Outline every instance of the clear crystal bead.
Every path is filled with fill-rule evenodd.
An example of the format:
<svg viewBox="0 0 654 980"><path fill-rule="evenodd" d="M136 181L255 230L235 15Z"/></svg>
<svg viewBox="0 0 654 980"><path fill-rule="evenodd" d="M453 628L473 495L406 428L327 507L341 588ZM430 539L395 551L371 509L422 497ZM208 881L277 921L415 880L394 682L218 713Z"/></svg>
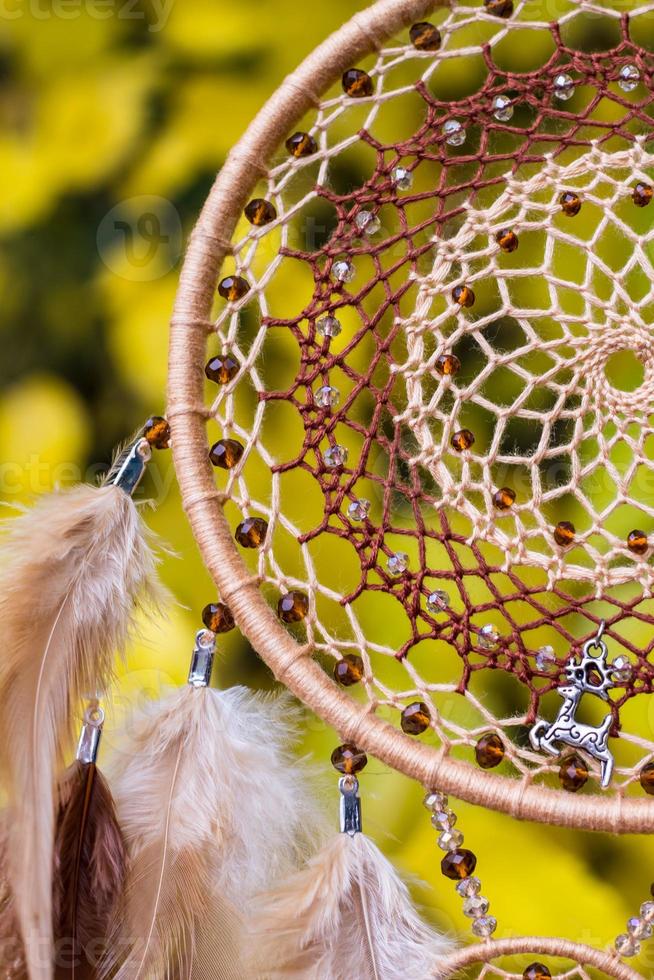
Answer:
<svg viewBox="0 0 654 980"><path fill-rule="evenodd" d="M460 831L454 830L448 830L441 832L437 839L437 843L439 848L445 851L452 851L457 849L463 844L464 836Z"/></svg>
<svg viewBox="0 0 654 980"><path fill-rule="evenodd" d="M514 112L514 108L511 99L503 95L497 95L493 101L493 115L496 120L505 122L510 120L513 116Z"/></svg>
<svg viewBox="0 0 654 980"><path fill-rule="evenodd" d="M495 931L497 927L497 920L492 916L487 916L485 915L475 919L472 925L472 931L478 938L489 938Z"/></svg>
<svg viewBox="0 0 654 980"><path fill-rule="evenodd" d="M394 575L403 574L407 570L409 562L409 558L407 554L403 552L396 552L388 558L387 567L390 573Z"/></svg>
<svg viewBox="0 0 654 980"><path fill-rule="evenodd" d="M556 658L554 650L551 645L544 645L537 651L535 659L536 666L539 671L545 673L552 673L556 668Z"/></svg>
<svg viewBox="0 0 654 980"><path fill-rule="evenodd" d="M433 791L426 794L423 800L423 804L426 809L433 811L446 809L448 804L448 797L444 794L438 791Z"/></svg>
<svg viewBox="0 0 654 980"><path fill-rule="evenodd" d="M476 919L486 915L489 909L489 900L479 895L473 895L465 899L463 906L463 912L466 917Z"/></svg>
<svg viewBox="0 0 654 980"><path fill-rule="evenodd" d="M651 938L652 932L652 926L650 923L639 917L633 916L627 922L627 928L628 932L634 939L639 940Z"/></svg>
<svg viewBox="0 0 654 980"><path fill-rule="evenodd" d="M650 923L654 923L654 901L647 901L641 905L640 910L640 915L646 922Z"/></svg>
<svg viewBox="0 0 654 980"><path fill-rule="evenodd" d="M330 338L336 338L341 332L342 328L340 323L334 316L328 315L317 321L316 326L316 331L323 336Z"/></svg>
<svg viewBox="0 0 654 980"><path fill-rule="evenodd" d="M479 878L475 876L470 876L470 877L463 879L457 883L456 888L457 893L462 897L466 898L478 895L481 888L481 883Z"/></svg>
<svg viewBox="0 0 654 980"><path fill-rule="evenodd" d="M633 91L638 85L641 79L639 69L634 65L630 64L622 67L619 74L618 84L621 89L626 92Z"/></svg>
<svg viewBox="0 0 654 980"><path fill-rule="evenodd" d="M444 590L436 590L427 597L427 607L430 612L435 613L441 612L447 609L450 603L450 597Z"/></svg>
<svg viewBox="0 0 654 980"><path fill-rule="evenodd" d="M392 181L399 190L408 190L412 186L413 180L412 172L403 167L399 166L392 171Z"/></svg>
<svg viewBox="0 0 654 980"><path fill-rule="evenodd" d="M566 101L572 98L574 94L575 88L574 82L571 76L565 73L559 73L554 80L554 96L560 100Z"/></svg>
<svg viewBox="0 0 654 980"><path fill-rule="evenodd" d="M613 680L618 683L626 683L630 680L632 673L632 667L630 662L626 656L618 656L610 665L611 675Z"/></svg>
<svg viewBox="0 0 654 980"><path fill-rule="evenodd" d="M615 941L615 948L619 955L623 957L632 957L637 955L640 951L640 943L636 941L633 937L627 934L620 934Z"/></svg>
<svg viewBox="0 0 654 980"><path fill-rule="evenodd" d="M315 402L320 408L329 409L336 407L340 398L340 393L338 389L329 385L324 385L317 389L314 395Z"/></svg>
<svg viewBox="0 0 654 980"><path fill-rule="evenodd" d="M326 450L324 454L324 459L327 466L331 468L337 468L344 465L347 461L348 457L348 452L347 448L339 445L335 445Z"/></svg>
<svg viewBox="0 0 654 980"><path fill-rule="evenodd" d="M440 809L433 812L431 820L433 826L437 829L442 831L451 830L454 826L456 824L457 818L456 814L448 808Z"/></svg>
<svg viewBox="0 0 654 980"><path fill-rule="evenodd" d="M478 637L478 645L482 648L488 650L492 650L496 648L500 639L500 634L496 627L492 624L486 624L479 630Z"/></svg>
<svg viewBox="0 0 654 980"><path fill-rule="evenodd" d="M361 498L351 502L348 507L348 514L351 519L355 521L362 521L367 518L371 507L371 501Z"/></svg>
<svg viewBox="0 0 654 980"><path fill-rule="evenodd" d="M355 225L360 232L371 237L378 233L381 228L381 221L378 216L368 211L359 211L355 218Z"/></svg>
<svg viewBox="0 0 654 980"><path fill-rule="evenodd" d="M350 262L346 260L340 260L333 264L332 271L333 277L338 281L344 283L349 283L355 278L356 272L354 265Z"/></svg>
<svg viewBox="0 0 654 980"><path fill-rule="evenodd" d="M466 141L466 132L462 124L456 120L447 120L443 126L443 131L447 143L452 146L460 146Z"/></svg>

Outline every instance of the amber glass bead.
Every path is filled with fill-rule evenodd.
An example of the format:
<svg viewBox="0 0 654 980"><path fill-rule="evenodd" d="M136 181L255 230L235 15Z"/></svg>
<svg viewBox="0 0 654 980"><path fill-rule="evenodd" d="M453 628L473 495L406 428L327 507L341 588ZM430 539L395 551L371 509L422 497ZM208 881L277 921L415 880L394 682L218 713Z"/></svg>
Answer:
<svg viewBox="0 0 654 980"><path fill-rule="evenodd" d="M557 544L562 547L568 547L574 542L575 536L575 527L571 522L563 521L556 525L553 532L554 538Z"/></svg>
<svg viewBox="0 0 654 980"><path fill-rule="evenodd" d="M235 538L242 547L249 548L257 548L264 542L268 528L268 524L263 518L248 518L238 525L235 531Z"/></svg>
<svg viewBox="0 0 654 980"><path fill-rule="evenodd" d="M562 786L567 790L571 792L575 792L582 788L588 780L589 772L585 762L578 754L574 753L567 756L562 760L559 771L559 778Z"/></svg>
<svg viewBox="0 0 654 980"><path fill-rule="evenodd" d="M454 376L459 372L461 365L459 358L455 355L451 353L446 354L441 354L437 359L435 364L436 370L441 376Z"/></svg>
<svg viewBox="0 0 654 980"><path fill-rule="evenodd" d="M368 759L365 753L354 745L346 743L337 747L332 753L331 758L331 762L334 768L339 772L346 775L353 775L363 770L367 764Z"/></svg>
<svg viewBox="0 0 654 980"><path fill-rule="evenodd" d="M641 786L648 795L654 796L654 762L650 762L641 768L639 777Z"/></svg>
<svg viewBox="0 0 654 980"><path fill-rule="evenodd" d="M451 438L451 444L454 449L459 452L462 452L471 448L475 441L473 433L467 429L463 429L453 434Z"/></svg>
<svg viewBox="0 0 654 980"><path fill-rule="evenodd" d="M205 373L208 379L219 384L226 384L232 380L237 374L240 368L240 363L232 354L224 354L215 356L209 360L205 367Z"/></svg>
<svg viewBox="0 0 654 980"><path fill-rule="evenodd" d="M493 505L499 510L505 511L510 509L515 502L516 496L515 492L512 488L504 487L496 491L493 496Z"/></svg>
<svg viewBox="0 0 654 980"><path fill-rule="evenodd" d="M364 675L364 664L362 658L356 654L347 654L335 664L333 673L335 681L344 687L350 687L360 682Z"/></svg>
<svg viewBox="0 0 654 980"><path fill-rule="evenodd" d="M218 286L218 291L221 297L231 302L236 301L244 297L249 290L249 283L243 278L239 276L228 276L221 280Z"/></svg>
<svg viewBox="0 0 654 980"><path fill-rule="evenodd" d="M485 7L488 12L498 17L507 18L511 16L513 12L513 0L484 0Z"/></svg>
<svg viewBox="0 0 654 980"><path fill-rule="evenodd" d="M540 963L533 963L526 968L523 974L523 980L551 980L551 973L547 967Z"/></svg>
<svg viewBox="0 0 654 980"><path fill-rule="evenodd" d="M372 78L365 71L355 68L350 68L342 75L342 84L344 92L349 96L353 98L360 98L372 96L374 88Z"/></svg>
<svg viewBox="0 0 654 980"><path fill-rule="evenodd" d="M296 132L286 140L286 148L291 155L297 158L307 157L316 153L318 148L316 142L312 136L305 132Z"/></svg>
<svg viewBox="0 0 654 980"><path fill-rule="evenodd" d="M170 446L171 432L169 424L165 418L153 416L146 421L143 432L145 438L151 447L158 449L165 449Z"/></svg>
<svg viewBox="0 0 654 980"><path fill-rule="evenodd" d="M410 29L410 39L414 47L419 50L426 51L435 51L439 49L441 44L441 35L438 29L432 24L428 22L420 22L413 25Z"/></svg>
<svg viewBox="0 0 654 980"><path fill-rule="evenodd" d="M496 236L496 242L504 253L512 253L518 248L519 242L517 235L511 229L502 229Z"/></svg>
<svg viewBox="0 0 654 980"><path fill-rule="evenodd" d="M307 595L297 590L292 590L279 598L277 609L278 615L281 621L288 624L298 623L305 619L309 610L309 600Z"/></svg>
<svg viewBox="0 0 654 980"><path fill-rule="evenodd" d="M210 460L214 466L229 470L235 467L243 456L244 450L244 446L236 440L228 439L222 439L215 443L212 447L209 454Z"/></svg>
<svg viewBox="0 0 654 980"><path fill-rule="evenodd" d="M219 602L208 604L204 609L202 613L202 620L207 629L214 633L223 633L228 632L234 628L235 622L232 614L228 606Z"/></svg>
<svg viewBox="0 0 654 980"><path fill-rule="evenodd" d="M277 216L277 212L273 204L263 199L256 198L250 201L245 208L244 211L246 217L250 223L257 227L265 225L275 220Z"/></svg>
<svg viewBox="0 0 654 980"><path fill-rule="evenodd" d="M560 196L559 201L560 205L564 213L568 216L575 216L581 211L581 200L577 194L572 192L565 192Z"/></svg>
<svg viewBox="0 0 654 980"><path fill-rule="evenodd" d="M640 181L633 187L632 198L634 203L639 207L645 207L651 203L654 192L651 186Z"/></svg>
<svg viewBox="0 0 654 980"><path fill-rule="evenodd" d="M496 733L489 733L480 738L475 748L475 755L478 765L483 769L489 769L494 768L500 764L503 760L505 755L505 750L503 742Z"/></svg>
<svg viewBox="0 0 654 980"><path fill-rule="evenodd" d="M475 299L475 295L472 289L465 285L459 285L452 290L452 298L459 306L468 308L473 306Z"/></svg>
<svg viewBox="0 0 654 980"><path fill-rule="evenodd" d="M441 862L441 868L442 874L452 880L457 881L467 878L472 875L475 869L477 861L476 856L469 849L462 848L447 852Z"/></svg>
<svg viewBox="0 0 654 980"><path fill-rule="evenodd" d="M649 548L649 543L647 535L642 530L634 530L629 533L627 540L627 545L630 551L638 555L645 555Z"/></svg>
<svg viewBox="0 0 654 980"><path fill-rule="evenodd" d="M402 729L406 734L419 735L426 731L429 728L431 719L428 706L422 702L414 702L406 707L402 712L401 717L401 725Z"/></svg>

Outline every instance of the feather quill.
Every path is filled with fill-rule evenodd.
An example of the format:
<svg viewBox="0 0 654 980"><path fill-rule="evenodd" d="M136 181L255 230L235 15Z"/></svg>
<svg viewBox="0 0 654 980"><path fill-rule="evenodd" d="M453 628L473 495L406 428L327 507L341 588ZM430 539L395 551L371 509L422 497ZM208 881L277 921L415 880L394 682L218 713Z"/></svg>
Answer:
<svg viewBox="0 0 654 980"><path fill-rule="evenodd" d="M251 943L267 970L261 975L266 980L352 980L424 980L438 976L438 960L453 949L451 941L432 930L420 919L412 904L408 890L390 863L371 840L361 833L351 835L344 833L333 837L308 863L306 867L288 880L278 889L259 898Z"/></svg>
<svg viewBox="0 0 654 980"><path fill-rule="evenodd" d="M138 596L157 595L154 560L144 537L142 522L129 495L117 485L98 487L84 486L43 496L32 509L9 523L0 552L0 633L3 638L3 656L0 662L0 767L8 790L10 813L7 870L32 980L49 980L52 976L52 853L55 823L55 772L70 744L72 707L87 693L108 687L114 652L123 648Z"/></svg>

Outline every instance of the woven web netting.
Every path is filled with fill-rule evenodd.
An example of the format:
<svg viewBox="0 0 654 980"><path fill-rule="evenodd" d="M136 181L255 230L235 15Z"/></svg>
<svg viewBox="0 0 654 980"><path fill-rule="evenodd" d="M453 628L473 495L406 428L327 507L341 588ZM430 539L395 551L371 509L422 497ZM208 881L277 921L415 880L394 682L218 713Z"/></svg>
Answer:
<svg viewBox="0 0 654 980"><path fill-rule="evenodd" d="M302 627L328 671L347 653L362 657L366 676L350 692L399 726L404 707L418 699L428 705L432 729L421 737L460 759L474 760L472 748L483 733L500 732L507 752L502 771L547 782L555 762L533 751L525 734L537 716L553 718L564 666L605 619L610 658L626 657L611 694L617 793L639 792L638 769L652 756L650 700L654 640L650 539L654 531L654 274L654 230L646 191L654 181L654 150L651 146L654 65L654 3L625 10L588 3L558 3L555 24L546 21L541 3L516 3L511 17L497 17L476 3L436 12L430 19L441 33L440 51L419 51L403 36L360 65L372 78L373 95L352 99L337 85L301 126L315 141L314 153L296 158L282 146L273 167L250 195L274 205L276 217L261 227L242 219L224 275L239 275L250 285L247 295L231 303L219 299L211 352L232 354L241 368L228 384L208 387L209 439L237 438L247 452L222 483L230 523L261 516L270 526L263 547L242 552L255 567L272 602L291 588L306 593L311 606ZM602 720L607 705L588 697L589 719Z"/></svg>

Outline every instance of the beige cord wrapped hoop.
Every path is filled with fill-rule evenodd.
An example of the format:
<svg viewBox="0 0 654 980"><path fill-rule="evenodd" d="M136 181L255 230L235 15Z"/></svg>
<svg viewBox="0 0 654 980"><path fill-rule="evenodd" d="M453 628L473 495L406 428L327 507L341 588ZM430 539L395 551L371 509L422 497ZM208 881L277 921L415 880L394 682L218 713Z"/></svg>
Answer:
<svg viewBox="0 0 654 980"><path fill-rule="evenodd" d="M499 957L523 954L553 956L569 959L582 966L589 966L602 971L605 976L621 980L643 980L642 975L618 959L615 955L584 945L557 938L527 937L520 937L512 939L502 939L468 947L453 953L446 958L442 968L445 976L455 976L463 969L472 965L489 963Z"/></svg>

